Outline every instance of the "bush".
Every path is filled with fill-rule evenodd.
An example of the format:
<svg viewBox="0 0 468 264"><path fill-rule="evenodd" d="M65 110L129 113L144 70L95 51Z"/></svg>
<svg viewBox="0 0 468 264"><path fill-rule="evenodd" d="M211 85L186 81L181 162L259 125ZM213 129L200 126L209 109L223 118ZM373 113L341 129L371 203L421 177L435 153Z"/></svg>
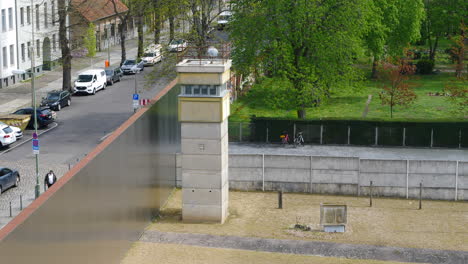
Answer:
<svg viewBox="0 0 468 264"><path fill-rule="evenodd" d="M418 61L416 66L417 68L417 73L422 74L430 74L433 72L434 66L434 61L433 61L429 59L422 59Z"/></svg>

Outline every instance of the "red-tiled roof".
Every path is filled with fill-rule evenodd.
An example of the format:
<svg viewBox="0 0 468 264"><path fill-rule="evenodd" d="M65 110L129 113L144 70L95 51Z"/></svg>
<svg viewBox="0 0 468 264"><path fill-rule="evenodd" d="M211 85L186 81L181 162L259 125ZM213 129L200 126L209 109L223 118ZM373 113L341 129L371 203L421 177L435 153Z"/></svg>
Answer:
<svg viewBox="0 0 468 264"><path fill-rule="evenodd" d="M115 15L115 11L113 1L115 2L117 10L120 13L127 12L128 10L127 6L119 0L72 0L71 2L75 10L77 10L84 18L90 22L92 22L108 17Z"/></svg>

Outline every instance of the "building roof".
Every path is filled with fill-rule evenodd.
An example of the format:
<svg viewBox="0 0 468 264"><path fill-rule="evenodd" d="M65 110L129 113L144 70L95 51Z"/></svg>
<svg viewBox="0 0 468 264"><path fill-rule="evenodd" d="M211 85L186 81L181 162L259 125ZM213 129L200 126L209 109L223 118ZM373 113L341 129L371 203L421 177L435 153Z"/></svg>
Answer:
<svg viewBox="0 0 468 264"><path fill-rule="evenodd" d="M118 13L123 13L128 11L127 6L120 0L72 0L71 2L73 6L88 22L92 22L109 17L116 15L115 11L113 1L115 2Z"/></svg>

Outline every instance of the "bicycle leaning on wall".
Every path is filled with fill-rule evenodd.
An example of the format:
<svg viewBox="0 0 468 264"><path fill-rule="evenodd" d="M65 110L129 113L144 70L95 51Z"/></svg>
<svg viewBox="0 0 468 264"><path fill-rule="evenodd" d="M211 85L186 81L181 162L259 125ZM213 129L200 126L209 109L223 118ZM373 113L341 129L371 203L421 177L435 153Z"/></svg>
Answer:
<svg viewBox="0 0 468 264"><path fill-rule="evenodd" d="M301 146L305 145L304 144L304 140L303 137L302 132L298 132L296 136L294 138L294 147Z"/></svg>
<svg viewBox="0 0 468 264"><path fill-rule="evenodd" d="M281 141L282 146L284 147L289 144L289 136L287 132L288 131L282 131L284 132L280 135Z"/></svg>

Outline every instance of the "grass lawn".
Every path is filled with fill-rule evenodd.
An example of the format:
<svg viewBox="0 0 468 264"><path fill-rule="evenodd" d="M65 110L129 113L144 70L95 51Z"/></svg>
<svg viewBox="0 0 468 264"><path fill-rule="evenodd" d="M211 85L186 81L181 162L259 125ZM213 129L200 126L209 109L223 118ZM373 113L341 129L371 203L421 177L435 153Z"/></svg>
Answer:
<svg viewBox="0 0 468 264"><path fill-rule="evenodd" d="M388 121L409 121L413 120L442 121L468 121L468 117L454 114L454 107L444 96L429 96L428 92L442 92L445 85L448 81L455 80L452 73L441 73L430 75L415 75L411 81L413 87L417 95L416 101L410 106L406 108L398 106L394 108L393 118L390 118L390 107L382 105L378 94L382 89L382 84L375 81L367 81L358 89L339 94L332 95L330 99L319 107L315 108L307 108L306 119L350 119L371 120L376 119ZM251 114L259 117L271 117L289 119L297 119L297 115L295 110L271 109L267 107L253 107L247 96L236 101L231 107L231 112L230 121L237 122L249 122ZM372 100L369 107L369 111L366 118L362 118L362 114L365 108L368 95L372 95Z"/></svg>

